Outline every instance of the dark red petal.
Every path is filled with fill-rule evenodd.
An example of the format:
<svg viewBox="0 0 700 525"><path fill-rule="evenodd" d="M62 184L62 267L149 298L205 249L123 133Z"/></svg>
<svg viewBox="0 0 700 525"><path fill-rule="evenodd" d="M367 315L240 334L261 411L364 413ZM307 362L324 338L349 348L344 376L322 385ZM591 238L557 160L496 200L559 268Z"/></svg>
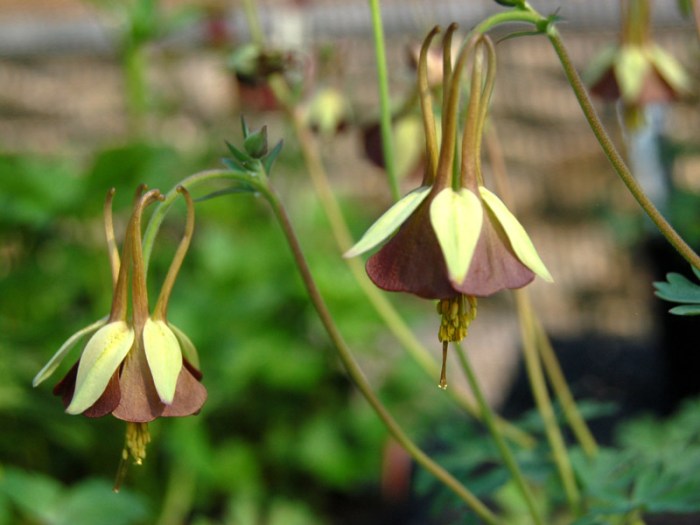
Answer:
<svg viewBox="0 0 700 525"><path fill-rule="evenodd" d="M55 386L53 390L53 394L61 397L65 408L68 406L72 400L74 392L79 362L78 360L71 368L63 378Z"/></svg>
<svg viewBox="0 0 700 525"><path fill-rule="evenodd" d="M614 101L620 98L620 89L615 75L614 68L611 66L598 80L597 82L590 87L591 93L604 100L609 100Z"/></svg>
<svg viewBox="0 0 700 525"><path fill-rule="evenodd" d="M636 102L642 105L659 102L669 102L678 98L678 94L674 90L659 73L655 67L651 67L644 80L641 92Z"/></svg>
<svg viewBox="0 0 700 525"><path fill-rule="evenodd" d="M103 393L94 404L82 413L87 417L94 418L101 417L110 413L117 407L120 399L120 392L118 376L118 372L114 373ZM72 400L74 392L79 362L77 362L69 371L63 379L54 387L53 392L56 395L61 396L64 407L68 406Z"/></svg>
<svg viewBox="0 0 700 525"><path fill-rule="evenodd" d="M130 422L148 422L162 415L165 406L159 399L142 345L139 341L129 353L124 362L120 378L121 398L119 404L112 414L119 419Z"/></svg>
<svg viewBox="0 0 700 525"><path fill-rule="evenodd" d="M379 287L388 291L399 291L411 293L427 299L437 299L455 296L455 290L447 276L446 264L430 221L429 212L431 199L429 197L407 220L393 237L374 255L367 261L366 270L371 280Z"/></svg>
<svg viewBox="0 0 700 525"><path fill-rule="evenodd" d="M515 289L526 285L534 279L535 274L515 256L506 235L497 219L485 208L482 229L467 276L461 284L455 285L455 289L466 295L485 297L504 289Z"/></svg>
<svg viewBox="0 0 700 525"><path fill-rule="evenodd" d="M207 398L207 392L205 388L191 371L192 369L188 362L184 360L184 365L179 374L176 386L175 396L171 405L167 405L162 414L163 417L178 417L191 415L199 412Z"/></svg>

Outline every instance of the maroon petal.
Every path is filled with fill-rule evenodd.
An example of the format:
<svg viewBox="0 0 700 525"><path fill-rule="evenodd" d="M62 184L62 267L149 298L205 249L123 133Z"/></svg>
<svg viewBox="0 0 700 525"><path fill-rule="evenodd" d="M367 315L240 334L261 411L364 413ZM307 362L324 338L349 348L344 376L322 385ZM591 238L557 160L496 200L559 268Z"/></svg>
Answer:
<svg viewBox="0 0 700 525"><path fill-rule="evenodd" d="M101 417L110 413L119 405L120 395L118 372L115 372L111 378L105 390L98 400L90 407L82 413L87 417L94 418ZM64 407L68 406L72 400L74 392L79 362L77 362L69 371L63 379L54 387L53 392L56 395L61 396Z"/></svg>
<svg viewBox="0 0 700 525"><path fill-rule="evenodd" d="M482 229L467 276L462 283L453 287L464 294L483 297L491 295L503 289L515 289L526 285L534 279L535 274L515 256L506 235L497 219L485 208Z"/></svg>
<svg viewBox="0 0 700 525"><path fill-rule="evenodd" d="M142 345L139 341L128 354L124 362L120 378L121 398L119 404L112 414L119 419L130 422L138 422L143 423L151 421L162 415L165 406L161 401L157 393Z"/></svg>
<svg viewBox="0 0 700 525"><path fill-rule="evenodd" d="M613 67L610 67L590 88L591 93L604 100L615 101L621 97L620 90Z"/></svg>
<svg viewBox="0 0 700 525"><path fill-rule="evenodd" d="M172 404L166 406L162 414L163 417L177 417L186 416L198 413L203 405L207 398L207 392L205 388L199 381L202 374L187 361L183 358L183 366L178 377L174 399Z"/></svg>
<svg viewBox="0 0 700 525"><path fill-rule="evenodd" d="M400 228L398 232L374 255L367 261L366 270L371 280L379 287L388 291L399 291L411 293L427 299L437 299L455 296L455 290L447 276L446 264L430 221L429 212L432 199L427 198Z"/></svg>

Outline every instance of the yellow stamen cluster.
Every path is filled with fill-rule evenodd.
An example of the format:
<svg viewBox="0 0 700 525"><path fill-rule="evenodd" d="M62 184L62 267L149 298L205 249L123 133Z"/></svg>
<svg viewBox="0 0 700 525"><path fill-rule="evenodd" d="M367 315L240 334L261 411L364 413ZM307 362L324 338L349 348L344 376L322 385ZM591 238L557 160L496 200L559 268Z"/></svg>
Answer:
<svg viewBox="0 0 700 525"><path fill-rule="evenodd" d="M127 427L125 445L122 455L123 460L128 460L129 454L133 459L135 464L141 465L146 456L146 448L151 439L147 423L136 423L128 422Z"/></svg>
<svg viewBox="0 0 700 525"><path fill-rule="evenodd" d="M460 294L454 297L446 299L441 299L437 304L437 310L441 317L441 322L438 334L439 341L444 342L457 342L462 340L467 336L469 326L476 316L477 310L477 306L476 297Z"/></svg>
<svg viewBox="0 0 700 525"><path fill-rule="evenodd" d="M438 386L444 390L447 388L446 367L447 353L449 342L458 342L464 339L467 335L469 326L476 316L477 310L477 304L476 297L460 294L454 297L446 299L441 299L437 304L437 310L441 317L441 322L438 334L439 340L443 343L442 364L440 379Z"/></svg>

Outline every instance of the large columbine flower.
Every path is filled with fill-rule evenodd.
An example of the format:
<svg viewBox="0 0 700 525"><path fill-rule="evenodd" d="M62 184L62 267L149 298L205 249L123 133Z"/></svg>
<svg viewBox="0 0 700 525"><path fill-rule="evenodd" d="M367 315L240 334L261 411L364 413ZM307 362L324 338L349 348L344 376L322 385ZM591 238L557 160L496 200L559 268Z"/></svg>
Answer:
<svg viewBox="0 0 700 525"><path fill-rule="evenodd" d="M88 417L99 417L110 414L127 422L127 450L138 463L145 457L145 446L149 439L146 423L158 417L191 415L198 412L206 399L206 391L199 381L200 377L195 347L183 332L168 324L165 318L169 296L192 235L194 224L194 208L191 198L184 188L179 188L187 201L188 213L186 229L168 273L153 314L149 315L146 280L141 241L141 216L146 205L163 198L158 190L137 194L124 242L121 261L115 244L111 215L111 202L113 191L109 193L105 207L105 221L113 279L114 296L110 316L72 335L34 379L35 387L52 374L69 351L82 337L95 330L77 362L53 390L55 394L61 396L69 414L82 414ZM128 318L128 289L131 276L132 316Z"/></svg>
<svg viewBox="0 0 700 525"><path fill-rule="evenodd" d="M501 200L484 186L480 163L481 137L495 74L495 52L489 39L483 36L472 40L462 50L452 72L450 55L451 39L455 26L450 26L443 43L444 75L442 141L439 150L426 71L426 59L430 43L438 30L434 29L424 41L421 51L418 76L428 161L422 185L410 193L385 212L345 256L356 256L379 245L396 232L368 261L366 267L369 276L376 285L385 290L409 292L425 298L441 300L437 310L443 316L438 338L443 342L443 372L440 384L445 387L444 364L448 341L459 341L466 335L468 324L475 317L476 298L490 295L504 289L519 288L531 282L536 274L548 281L552 279L525 230ZM461 169L453 175L461 72L472 50L473 62L470 98L462 140ZM485 80L482 48L488 58L488 68Z"/></svg>

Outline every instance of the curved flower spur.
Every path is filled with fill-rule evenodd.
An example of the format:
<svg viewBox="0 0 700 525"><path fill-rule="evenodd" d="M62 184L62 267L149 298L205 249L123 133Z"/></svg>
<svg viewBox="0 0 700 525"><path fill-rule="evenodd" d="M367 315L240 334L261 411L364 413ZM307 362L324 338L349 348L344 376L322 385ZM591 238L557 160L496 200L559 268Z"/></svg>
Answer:
<svg viewBox="0 0 700 525"><path fill-rule="evenodd" d="M477 35L464 44L453 69L450 53L452 37L456 27L453 23L447 30L443 42L442 140L439 149L427 73L428 48L440 28L434 28L422 44L418 70L418 80L428 161L421 186L404 197L380 217L344 256L353 257L375 248L396 232L367 262L366 269L371 280L381 289L411 293L427 299L439 299L438 312L442 317L438 336L443 345L443 364L439 386L446 389L445 365L448 343L462 340L476 314L476 297L485 297L504 289L519 288L531 282L536 274L551 283L552 278L523 227L500 199L485 187L481 170L481 140L495 78L495 50L491 41L486 35ZM461 145L460 170L454 169L457 146L460 87L462 71L470 55L472 59L471 87Z"/></svg>
<svg viewBox="0 0 700 525"><path fill-rule="evenodd" d="M198 413L206 399L206 389L201 385L198 358L194 346L187 336L166 321L167 306L176 277L188 248L194 228L194 205L188 192L182 187L177 188L187 203L187 218L185 231L167 274L153 313L149 315L145 270L141 242L141 220L144 208L163 197L157 189L144 193L145 187L141 187L137 192L123 245L121 263L114 236L111 207L114 190L109 191L105 205L105 228L112 273L114 295L110 315L72 335L34 379L33 384L37 386L52 374L70 350L84 336L94 331L78 361L54 389L55 394L61 396L69 414L82 414L88 417L99 417L110 414L127 422L126 444L122 457L126 461L130 455L139 464L145 457L145 447L150 439L146 423L158 417L183 416ZM132 316L127 319L129 275L131 279ZM119 486L125 468L121 468L115 489Z"/></svg>

